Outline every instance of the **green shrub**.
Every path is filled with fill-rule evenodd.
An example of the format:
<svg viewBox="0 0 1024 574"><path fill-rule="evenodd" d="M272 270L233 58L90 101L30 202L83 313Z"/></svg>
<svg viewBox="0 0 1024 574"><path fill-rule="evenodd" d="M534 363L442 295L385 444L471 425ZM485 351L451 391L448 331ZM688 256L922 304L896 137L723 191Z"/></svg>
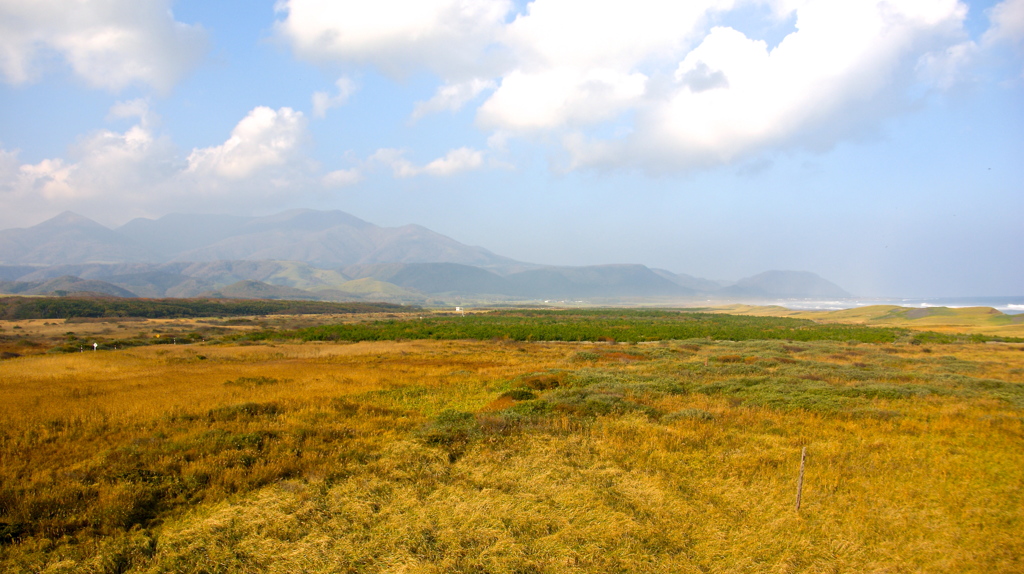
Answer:
<svg viewBox="0 0 1024 574"><path fill-rule="evenodd" d="M547 415L552 411L552 404L544 400L529 400L514 405L502 411L503 415L510 418L527 417L535 417Z"/></svg>
<svg viewBox="0 0 1024 574"><path fill-rule="evenodd" d="M513 389L502 394L501 397L506 397L516 401L522 401L536 399L537 395L525 389Z"/></svg>
<svg viewBox="0 0 1024 574"><path fill-rule="evenodd" d="M424 426L420 431L420 438L428 444L440 446L463 446L477 434L478 426L473 414L454 410L444 410L435 419Z"/></svg>
<svg viewBox="0 0 1024 574"><path fill-rule="evenodd" d="M212 421L233 421L247 419L264 416L275 416L284 412L283 408L275 403L254 403L250 402L241 404L222 407L210 410L207 417Z"/></svg>
<svg viewBox="0 0 1024 574"><path fill-rule="evenodd" d="M254 387L276 384L280 382L278 379L264 376L257 376L255 377L242 377L232 380L225 381L225 385L231 386Z"/></svg>
<svg viewBox="0 0 1024 574"><path fill-rule="evenodd" d="M665 415L662 420L666 422L672 422L682 420L691 420L703 422L711 421L715 418L713 414L705 410L693 408L687 408Z"/></svg>
<svg viewBox="0 0 1024 574"><path fill-rule="evenodd" d="M624 398L630 387L622 385L616 386L600 385L588 387L560 389L547 394L545 400L551 404L552 410L574 414L578 416L591 417L600 415L617 414L634 411L638 411L653 415L658 413L649 407Z"/></svg>
<svg viewBox="0 0 1024 574"><path fill-rule="evenodd" d="M567 375L563 372L555 372L553 373L540 373L528 375L520 379L519 383L524 386L534 390L547 390L557 388L561 385Z"/></svg>

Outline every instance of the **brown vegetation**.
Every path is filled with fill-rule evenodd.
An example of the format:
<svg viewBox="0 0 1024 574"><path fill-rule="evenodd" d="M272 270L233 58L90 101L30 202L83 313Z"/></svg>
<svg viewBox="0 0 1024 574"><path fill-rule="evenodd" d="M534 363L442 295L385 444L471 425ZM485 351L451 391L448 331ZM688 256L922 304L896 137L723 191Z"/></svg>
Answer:
<svg viewBox="0 0 1024 574"><path fill-rule="evenodd" d="M881 345L826 342L713 342L704 340L633 345L435 341L329 344L151 346L108 352L29 356L0 361L0 571L21 572L1013 572L1024 569L1022 482L1024 478L1024 355L1017 345ZM800 448L809 449L802 510L793 510Z"/></svg>

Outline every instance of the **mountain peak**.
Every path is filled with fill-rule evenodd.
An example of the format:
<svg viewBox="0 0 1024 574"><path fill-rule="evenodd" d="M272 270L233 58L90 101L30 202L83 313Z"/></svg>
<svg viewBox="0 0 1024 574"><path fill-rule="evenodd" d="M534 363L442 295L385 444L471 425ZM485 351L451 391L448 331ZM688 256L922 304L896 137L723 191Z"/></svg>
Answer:
<svg viewBox="0 0 1024 574"><path fill-rule="evenodd" d="M71 211L65 211L57 215L32 227L32 229L52 229L56 228L65 229L70 228L94 230L101 229L108 231L110 229L87 217Z"/></svg>
<svg viewBox="0 0 1024 574"><path fill-rule="evenodd" d="M790 298L814 298L818 297L837 298L849 298L850 294L837 285L811 272L805 271L771 270L741 280L723 290L723 294L742 296L753 296L771 298L775 297Z"/></svg>

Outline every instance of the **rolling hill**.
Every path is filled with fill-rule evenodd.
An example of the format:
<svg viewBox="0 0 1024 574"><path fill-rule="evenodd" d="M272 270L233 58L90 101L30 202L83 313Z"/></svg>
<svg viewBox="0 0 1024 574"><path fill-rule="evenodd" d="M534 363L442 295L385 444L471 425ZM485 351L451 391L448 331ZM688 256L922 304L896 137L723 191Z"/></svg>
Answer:
<svg viewBox="0 0 1024 574"><path fill-rule="evenodd" d="M293 210L262 217L170 214L158 219L135 219L113 230L68 211L31 228L0 230L0 292L32 294L85 291L119 296L170 297L220 296L339 300L354 299L417 303L471 299L494 301L594 300L609 303L641 299L665 301L710 297L720 300L850 297L844 289L810 272L770 271L729 284L634 264L597 265L580 267L544 266L516 261L458 241L417 225L381 227L340 211Z"/></svg>
<svg viewBox="0 0 1024 574"><path fill-rule="evenodd" d="M340 211L293 210L265 217L249 217L171 214L156 220L135 219L113 231L83 216L68 212L29 228L0 231L0 265L66 265L70 264L142 262L156 264L175 261L202 262L229 260L262 260L299 261L323 268L390 262L417 263L450 262L487 267L518 264L513 260L499 256L479 247L468 246L421 226L410 225L394 228L380 227Z"/></svg>
<svg viewBox="0 0 1024 574"><path fill-rule="evenodd" d="M723 288L717 292L720 296L732 298L760 298L764 299L781 298L848 298L852 295L832 282L826 280L813 273L802 271L769 271L751 277L739 280L734 284Z"/></svg>

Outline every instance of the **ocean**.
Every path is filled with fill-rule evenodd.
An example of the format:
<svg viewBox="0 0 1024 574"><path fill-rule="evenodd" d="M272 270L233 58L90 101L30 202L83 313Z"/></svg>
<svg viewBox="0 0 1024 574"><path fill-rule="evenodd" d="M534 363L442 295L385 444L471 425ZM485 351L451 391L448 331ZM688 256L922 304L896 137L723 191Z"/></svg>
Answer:
<svg viewBox="0 0 1024 574"><path fill-rule="evenodd" d="M973 307L991 307L1007 314L1019 314L1024 313L1024 296L1006 296L1002 297L966 297L944 298L859 298L820 300L804 299L788 299L773 301L769 303L795 310L837 310L876 305L895 305L905 307L923 308L930 307L948 307L952 308Z"/></svg>

